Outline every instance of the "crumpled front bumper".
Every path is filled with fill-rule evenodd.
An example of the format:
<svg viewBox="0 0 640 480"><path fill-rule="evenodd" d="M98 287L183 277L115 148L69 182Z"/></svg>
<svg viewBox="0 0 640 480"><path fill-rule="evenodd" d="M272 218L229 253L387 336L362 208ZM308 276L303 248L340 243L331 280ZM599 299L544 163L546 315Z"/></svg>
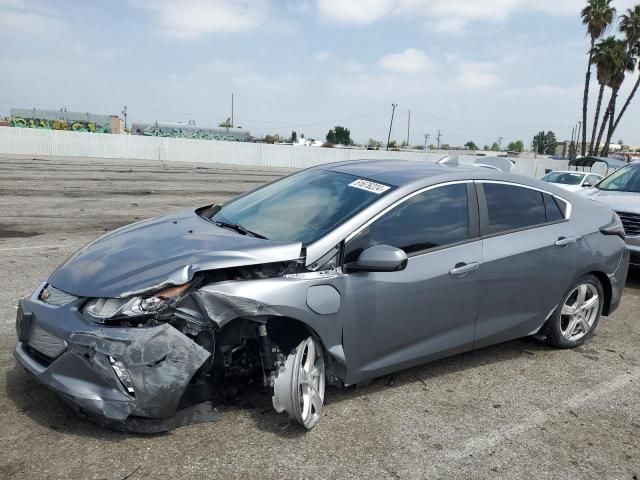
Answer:
<svg viewBox="0 0 640 480"><path fill-rule="evenodd" d="M16 325L19 340L15 350L15 359L39 381L53 390L84 414L111 426L120 426L126 429L127 423L134 424L133 430L150 431L161 431L177 426L173 420L186 388L193 376L211 354L169 324L140 328L109 327L93 324L84 319L80 310L84 300L78 299L58 308L44 303L38 298L44 284L28 298L20 300ZM112 367L111 358L120 361L127 369L134 392L129 393ZM142 428L135 428L136 424L145 425L144 419L161 420ZM202 408L189 414L202 415Z"/></svg>

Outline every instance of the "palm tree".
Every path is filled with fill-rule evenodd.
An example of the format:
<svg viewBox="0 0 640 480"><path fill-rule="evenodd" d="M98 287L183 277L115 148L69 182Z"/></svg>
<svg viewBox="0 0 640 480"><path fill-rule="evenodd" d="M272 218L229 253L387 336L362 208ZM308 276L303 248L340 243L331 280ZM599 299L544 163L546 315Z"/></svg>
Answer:
<svg viewBox="0 0 640 480"><path fill-rule="evenodd" d="M633 62L633 57L640 57L640 5L636 5L633 9L628 9L626 14L621 15L620 30L625 36L629 60ZM637 59L638 67L638 77L629 95L609 132L609 142L612 137L623 115L627 109L637 91L640 86L640 59Z"/></svg>
<svg viewBox="0 0 640 480"><path fill-rule="evenodd" d="M594 146L594 155L598 153L599 146L608 122L611 130L615 114L615 108L618 92L623 82L627 68L627 58L626 41L620 40L614 38L607 51L608 62L610 62L611 74L608 85L612 92L600 129L597 140ZM606 143L601 154L606 155L607 149Z"/></svg>
<svg viewBox="0 0 640 480"><path fill-rule="evenodd" d="M601 40L595 45L591 53L593 65L596 65L597 73L597 79L600 86L592 130L591 139L588 152L590 156L594 154L594 145L597 129L601 106L605 89L610 83L613 72L615 59L612 58L616 48L616 40L614 36L610 36L605 39Z"/></svg>
<svg viewBox="0 0 640 480"><path fill-rule="evenodd" d="M601 36L612 23L615 17L616 9L610 5L613 0L588 0L588 4L581 12L582 22L587 28L587 32L591 40L587 70L586 74L583 101L583 112L582 153L583 157L586 151L586 137L588 98L591 73L592 55L596 40Z"/></svg>

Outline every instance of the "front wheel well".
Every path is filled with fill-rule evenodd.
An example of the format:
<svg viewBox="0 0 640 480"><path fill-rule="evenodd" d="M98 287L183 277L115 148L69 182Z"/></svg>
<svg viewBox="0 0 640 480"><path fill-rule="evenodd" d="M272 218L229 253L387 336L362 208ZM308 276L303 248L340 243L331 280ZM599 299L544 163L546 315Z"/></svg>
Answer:
<svg viewBox="0 0 640 480"><path fill-rule="evenodd" d="M587 273L593 275L600 281L602 286L604 295L604 301L602 313L603 316L608 316L610 312L611 303L612 297L612 287L611 282L609 278L604 272L598 271L592 271Z"/></svg>

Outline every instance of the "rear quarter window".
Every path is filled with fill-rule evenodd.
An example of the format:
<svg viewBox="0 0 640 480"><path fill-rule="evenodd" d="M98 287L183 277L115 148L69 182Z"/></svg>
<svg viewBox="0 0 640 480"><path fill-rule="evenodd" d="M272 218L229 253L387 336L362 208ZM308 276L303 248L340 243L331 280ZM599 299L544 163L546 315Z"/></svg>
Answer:
<svg viewBox="0 0 640 480"><path fill-rule="evenodd" d="M485 183L483 184L488 216L487 234L493 234L530 227L546 223L547 215L542 192L514 185Z"/></svg>

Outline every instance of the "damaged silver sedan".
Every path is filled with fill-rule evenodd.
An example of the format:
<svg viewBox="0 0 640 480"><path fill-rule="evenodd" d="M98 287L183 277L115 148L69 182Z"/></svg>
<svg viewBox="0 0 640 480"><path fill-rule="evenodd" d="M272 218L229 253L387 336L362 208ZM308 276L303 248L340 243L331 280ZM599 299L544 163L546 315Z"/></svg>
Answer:
<svg viewBox="0 0 640 480"><path fill-rule="evenodd" d="M592 335L601 315L611 314L619 304L629 262L621 221L609 207L582 199L544 182L485 169L463 169L418 162L361 160L325 165L296 173L218 206L213 205L132 224L110 233L88 245L64 262L30 297L20 300L16 324L18 340L14 356L30 373L90 419L115 428L147 432L167 430L182 424L215 419L217 405L230 401L249 384L269 387L274 408L310 429L320 420L326 386L355 384L442 357L532 334L561 349L580 345Z"/></svg>

